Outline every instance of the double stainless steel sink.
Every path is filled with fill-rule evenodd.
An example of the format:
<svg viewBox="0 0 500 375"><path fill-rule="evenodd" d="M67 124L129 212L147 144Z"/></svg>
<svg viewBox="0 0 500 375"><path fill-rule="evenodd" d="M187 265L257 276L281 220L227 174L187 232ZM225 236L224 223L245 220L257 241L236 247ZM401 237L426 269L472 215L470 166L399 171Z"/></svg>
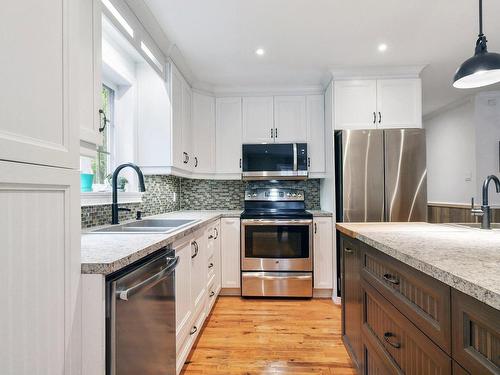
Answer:
<svg viewBox="0 0 500 375"><path fill-rule="evenodd" d="M91 233L108 233L106 234L119 233L168 233L190 225L198 221L193 219L145 219L133 222L111 226L95 230Z"/></svg>

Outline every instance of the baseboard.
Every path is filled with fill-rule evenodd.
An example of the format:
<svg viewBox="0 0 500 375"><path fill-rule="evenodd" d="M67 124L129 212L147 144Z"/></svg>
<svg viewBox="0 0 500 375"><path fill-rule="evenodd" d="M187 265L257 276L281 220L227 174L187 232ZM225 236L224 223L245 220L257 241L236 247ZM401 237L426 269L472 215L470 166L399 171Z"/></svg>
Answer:
<svg viewBox="0 0 500 375"><path fill-rule="evenodd" d="M332 289L313 289L313 298L315 298L322 299L320 298L328 299L332 298Z"/></svg>
<svg viewBox="0 0 500 375"><path fill-rule="evenodd" d="M220 291L219 295L224 296L241 296L241 289L239 288L222 288Z"/></svg>

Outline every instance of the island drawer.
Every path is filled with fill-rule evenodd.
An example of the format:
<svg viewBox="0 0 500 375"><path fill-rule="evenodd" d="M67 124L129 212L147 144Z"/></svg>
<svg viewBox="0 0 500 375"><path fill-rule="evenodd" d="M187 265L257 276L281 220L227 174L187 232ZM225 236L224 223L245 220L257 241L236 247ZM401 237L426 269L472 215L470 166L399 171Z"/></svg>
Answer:
<svg viewBox="0 0 500 375"><path fill-rule="evenodd" d="M393 361L402 373L407 374L431 375L438 374L451 374L452 368L452 359L416 327L375 289L363 279L361 283L363 299L363 318L362 333L366 341L379 348L379 357L384 358L384 353L391 359L385 363L388 367ZM371 366L367 361L366 366Z"/></svg>
<svg viewBox="0 0 500 375"><path fill-rule="evenodd" d="M446 352L451 355L450 287L431 277L411 267L366 245L362 254L361 267L362 277L388 300L404 315Z"/></svg>
<svg viewBox="0 0 500 375"><path fill-rule="evenodd" d="M500 374L500 311L497 310L473 298L453 289L452 294L453 348L453 358L466 370L472 374Z"/></svg>

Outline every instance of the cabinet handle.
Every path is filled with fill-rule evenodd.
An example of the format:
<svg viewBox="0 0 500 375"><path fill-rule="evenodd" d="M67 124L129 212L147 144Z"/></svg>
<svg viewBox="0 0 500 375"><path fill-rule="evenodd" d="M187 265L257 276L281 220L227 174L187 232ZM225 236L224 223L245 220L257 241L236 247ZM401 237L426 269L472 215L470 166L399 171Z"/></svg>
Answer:
<svg viewBox="0 0 500 375"><path fill-rule="evenodd" d="M185 152L183 152L184 159L183 162L185 164L189 163L188 162L188 154Z"/></svg>
<svg viewBox="0 0 500 375"><path fill-rule="evenodd" d="M312 158L308 157L308 165L309 169L311 165L311 159Z"/></svg>
<svg viewBox="0 0 500 375"><path fill-rule="evenodd" d="M192 246L194 246L195 251L193 255L191 257L192 259L196 257L198 255L199 249L198 245L196 241L193 241Z"/></svg>
<svg viewBox="0 0 500 375"><path fill-rule="evenodd" d="M214 267L214 264L212 263L210 263L208 267L210 269Z"/></svg>
<svg viewBox="0 0 500 375"><path fill-rule="evenodd" d="M99 129L98 129L100 133L104 131L106 127L110 120L108 119L103 109L99 109L100 124L101 122Z"/></svg>
<svg viewBox="0 0 500 375"><path fill-rule="evenodd" d="M215 292L213 291L211 291L209 297L213 297L215 294Z"/></svg>
<svg viewBox="0 0 500 375"><path fill-rule="evenodd" d="M195 159L195 163L194 167L197 167L198 165L198 158L197 157L193 158Z"/></svg>
<svg viewBox="0 0 500 375"><path fill-rule="evenodd" d="M393 342L389 339L392 337L397 337L391 332L385 332L384 335L384 339L388 344L397 349L401 348L401 344L397 342Z"/></svg>
<svg viewBox="0 0 500 375"><path fill-rule="evenodd" d="M376 124L376 112L373 112L373 124Z"/></svg>
<svg viewBox="0 0 500 375"><path fill-rule="evenodd" d="M190 335L192 335L196 333L198 329L196 326L193 326L193 327L190 332Z"/></svg>
<svg viewBox="0 0 500 375"><path fill-rule="evenodd" d="M314 223L314 232L316 235L317 231L317 223Z"/></svg>
<svg viewBox="0 0 500 375"><path fill-rule="evenodd" d="M354 251L351 249L346 247L344 250L344 252L348 254L352 254Z"/></svg>
<svg viewBox="0 0 500 375"><path fill-rule="evenodd" d="M216 228L214 228L215 235L214 239L217 239L219 235L218 229Z"/></svg>
<svg viewBox="0 0 500 375"><path fill-rule="evenodd" d="M382 120L381 112L378 112L379 118L378 124L379 123L380 124Z"/></svg>
<svg viewBox="0 0 500 375"><path fill-rule="evenodd" d="M398 280L395 276L386 273L386 274L383 275L383 278L387 281L395 285L399 285L400 283L399 278Z"/></svg>
<svg viewBox="0 0 500 375"><path fill-rule="evenodd" d="M274 135L273 128L270 129L271 133L271 138L274 138Z"/></svg>
<svg viewBox="0 0 500 375"><path fill-rule="evenodd" d="M242 166L242 160L240 157L239 162L239 167L241 170Z"/></svg>
<svg viewBox="0 0 500 375"><path fill-rule="evenodd" d="M275 128L275 138L278 138L278 130L279 129Z"/></svg>

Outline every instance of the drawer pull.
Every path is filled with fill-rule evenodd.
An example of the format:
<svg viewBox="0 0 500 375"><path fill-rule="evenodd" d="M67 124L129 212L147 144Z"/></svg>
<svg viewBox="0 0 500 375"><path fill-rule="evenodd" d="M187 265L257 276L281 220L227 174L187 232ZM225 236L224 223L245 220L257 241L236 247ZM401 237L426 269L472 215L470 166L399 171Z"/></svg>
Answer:
<svg viewBox="0 0 500 375"><path fill-rule="evenodd" d="M349 248L346 248L344 249L345 253L350 254L352 254L354 251L353 250Z"/></svg>
<svg viewBox="0 0 500 375"><path fill-rule="evenodd" d="M213 262L212 264L211 262L208 266L209 269L213 268L214 266Z"/></svg>
<svg viewBox="0 0 500 375"><path fill-rule="evenodd" d="M400 283L399 279L398 279L394 276L390 274L384 274L383 277L385 280L395 285L399 285Z"/></svg>
<svg viewBox="0 0 500 375"><path fill-rule="evenodd" d="M197 256L199 251L199 247L196 241L193 241L192 243L192 247L193 246L195 251L193 255L191 255L191 257L192 259L196 257Z"/></svg>
<svg viewBox="0 0 500 375"><path fill-rule="evenodd" d="M213 291L211 291L209 297L213 297L215 294L215 292Z"/></svg>
<svg viewBox="0 0 500 375"><path fill-rule="evenodd" d="M192 335L196 333L198 329L196 326L193 326L193 327L190 332L190 335Z"/></svg>
<svg viewBox="0 0 500 375"><path fill-rule="evenodd" d="M396 337L395 336L393 333L389 332L385 332L384 335L384 339L388 344L397 349L401 348L401 344L397 342L393 342L389 339L392 337Z"/></svg>

